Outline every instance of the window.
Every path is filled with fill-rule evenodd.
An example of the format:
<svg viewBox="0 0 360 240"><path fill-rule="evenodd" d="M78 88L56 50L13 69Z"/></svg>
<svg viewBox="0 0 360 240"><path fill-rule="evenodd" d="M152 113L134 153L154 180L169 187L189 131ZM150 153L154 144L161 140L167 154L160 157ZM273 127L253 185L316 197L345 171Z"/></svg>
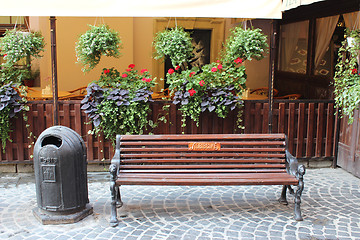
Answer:
<svg viewBox="0 0 360 240"><path fill-rule="evenodd" d="M301 22L291 23L282 25L280 31L280 45L279 62L278 66L280 71L291 72L303 74L307 73L306 72L307 61L308 49L308 39L309 25L309 21L303 21Z"/></svg>
<svg viewBox="0 0 360 240"><path fill-rule="evenodd" d="M278 70L284 72L288 72L318 76L325 76L331 78L333 77L335 67L337 58L337 51L341 43L344 39L344 32L345 26L343 16L338 15L321 18L317 18L312 24L310 21L304 21L281 25L280 30L280 38L279 53ZM314 31L309 30L311 24L315 27ZM314 48L313 52L309 52L311 48L310 45ZM310 58L311 67L307 62Z"/></svg>

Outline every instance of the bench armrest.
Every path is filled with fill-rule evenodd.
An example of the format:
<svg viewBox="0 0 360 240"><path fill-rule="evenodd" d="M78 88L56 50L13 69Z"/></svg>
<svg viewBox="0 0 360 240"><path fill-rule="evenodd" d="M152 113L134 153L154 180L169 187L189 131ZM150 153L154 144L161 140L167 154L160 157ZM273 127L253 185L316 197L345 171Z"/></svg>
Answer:
<svg viewBox="0 0 360 240"><path fill-rule="evenodd" d="M109 171L111 175L112 179L113 180L115 181L119 172L120 162L120 141L121 135L116 135L116 142L115 153L111 161L110 168L109 166Z"/></svg>
<svg viewBox="0 0 360 240"><path fill-rule="evenodd" d="M299 164L297 158L295 158L287 149L286 151L286 157L287 165L286 163L287 172L290 174L295 176L299 179L301 179L305 173L305 167L303 164Z"/></svg>

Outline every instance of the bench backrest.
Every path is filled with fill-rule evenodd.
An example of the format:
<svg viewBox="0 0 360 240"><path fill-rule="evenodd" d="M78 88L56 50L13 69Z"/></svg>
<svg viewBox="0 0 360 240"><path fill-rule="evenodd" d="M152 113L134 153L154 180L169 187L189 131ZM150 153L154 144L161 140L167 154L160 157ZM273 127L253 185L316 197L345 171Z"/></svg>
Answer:
<svg viewBox="0 0 360 240"><path fill-rule="evenodd" d="M199 172L219 172L219 168L224 172L273 172L286 171L285 161L286 139L285 134L206 134L188 135L125 135L117 137L117 149L120 150L120 171L140 171L157 173L166 172L176 173Z"/></svg>

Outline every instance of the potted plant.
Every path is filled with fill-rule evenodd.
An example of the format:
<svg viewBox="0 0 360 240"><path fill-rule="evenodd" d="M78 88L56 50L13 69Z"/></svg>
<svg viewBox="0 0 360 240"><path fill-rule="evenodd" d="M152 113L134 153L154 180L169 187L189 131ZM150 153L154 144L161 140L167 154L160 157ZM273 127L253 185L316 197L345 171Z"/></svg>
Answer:
<svg viewBox="0 0 360 240"><path fill-rule="evenodd" d="M347 30L347 39L351 37L351 41L344 40L339 50L338 57L334 79L334 83L335 91L334 89L336 107L340 109L341 116L345 115L349 117L349 124L353 122L353 115L355 109L359 108L360 100L360 75L358 67L359 63L357 59L359 58L360 44L360 30Z"/></svg>
<svg viewBox="0 0 360 240"><path fill-rule="evenodd" d="M117 58L121 56L119 49L122 48L122 43L120 38L117 32L111 29L106 25L95 26L89 25L90 29L79 37L78 41L76 44L76 51L77 61L84 66L82 69L85 73L95 68L100 61L102 56L108 56Z"/></svg>
<svg viewBox="0 0 360 240"><path fill-rule="evenodd" d="M1 145L4 153L5 151L7 141L12 141L10 137L10 133L12 132L11 119L17 116L17 113L27 108L25 105L25 99L20 97L19 93L15 90L17 86L10 83L2 85L0 88L0 133Z"/></svg>
<svg viewBox="0 0 360 240"><path fill-rule="evenodd" d="M151 89L155 84L147 69L142 69L139 73L134 64L130 64L128 68L122 73L113 68L103 70L99 80L89 84L87 90L87 94L83 100L81 109L83 109L95 127L89 134L96 134L103 132L105 137L110 140L114 141L116 134L141 134L146 130L148 126L155 127L154 123L147 118L150 111Z"/></svg>
<svg viewBox="0 0 360 240"><path fill-rule="evenodd" d="M0 74L1 82L6 83L12 82L15 84L23 84L24 80L32 76L31 67L31 62L32 58L41 58L41 52L44 51L45 44L44 39L40 32L27 32L20 30L12 29L14 30L7 30L4 36L0 41L0 45L1 53L3 54L5 62L1 66L1 70Z"/></svg>
<svg viewBox="0 0 360 240"><path fill-rule="evenodd" d="M173 66L181 65L183 63L187 61L192 57L192 53L194 49L192 42L192 38L190 37L190 33L186 32L182 27L178 27L171 29L167 29L161 32L158 32L155 37L153 43L156 53L155 59L164 59L167 55L171 61Z"/></svg>
<svg viewBox="0 0 360 240"><path fill-rule="evenodd" d="M158 56L163 56L165 52L170 56L182 56L178 61L172 61L173 67L168 70L167 77L167 82L172 95L174 96L173 103L179 106L179 109L182 113L182 127L186 126L186 118L189 117L199 125L199 117L201 113L207 111L216 113L218 117L226 118L228 112L242 105L240 97L243 90L246 89L246 78L245 67L242 63L246 60L250 60L255 59L259 60L263 58L268 46L266 36L262 34L260 29L253 29L245 30L238 26L232 30L232 35L227 39L220 59L215 62L205 65L200 68L196 67L192 68L186 68L184 62L190 58L192 53L190 46L177 45L176 43L184 44L184 41L177 41L173 44L165 44L171 40L163 41L158 45L160 35L160 40L165 39L171 39L172 31L179 31L177 30L166 30L162 33L158 33L155 39L155 46ZM238 119L240 124L241 111L239 111ZM187 42L191 43L191 39L186 36Z"/></svg>
<svg viewBox="0 0 360 240"><path fill-rule="evenodd" d="M12 30L7 30L4 36L0 41L0 49L5 61L1 66L0 73L0 135L3 151L5 150L7 140L11 142L10 133L12 130L10 119L16 117L19 112L23 111L23 118L26 123L28 118L27 117L26 112L30 108L26 105L27 101L25 97L21 97L19 95L26 96L26 92L23 85L25 80L32 76L31 67L31 62L32 58L41 58L41 52L44 51L45 44L44 39L40 32L32 32L14 29ZM29 125L26 124L30 140L32 133L29 129Z"/></svg>

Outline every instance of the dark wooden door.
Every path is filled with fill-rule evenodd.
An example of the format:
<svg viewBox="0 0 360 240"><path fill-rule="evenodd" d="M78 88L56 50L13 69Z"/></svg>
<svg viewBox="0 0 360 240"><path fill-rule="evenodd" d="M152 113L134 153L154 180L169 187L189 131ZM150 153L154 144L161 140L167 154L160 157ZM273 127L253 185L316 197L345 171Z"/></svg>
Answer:
<svg viewBox="0 0 360 240"><path fill-rule="evenodd" d="M360 133L360 115L357 109L354 114L354 120L352 124L348 125L348 118L346 117L341 120L340 135L338 149L338 158L337 162L339 166L358 177L360 177L360 147L359 143Z"/></svg>

